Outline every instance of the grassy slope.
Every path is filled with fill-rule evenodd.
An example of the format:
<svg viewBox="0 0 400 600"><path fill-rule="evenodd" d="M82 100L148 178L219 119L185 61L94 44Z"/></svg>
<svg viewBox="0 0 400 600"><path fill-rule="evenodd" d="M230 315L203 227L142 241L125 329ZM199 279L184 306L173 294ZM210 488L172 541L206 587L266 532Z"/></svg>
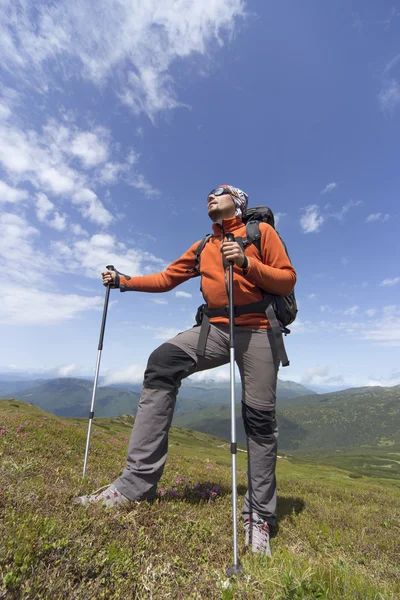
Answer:
<svg viewBox="0 0 400 600"><path fill-rule="evenodd" d="M144 503L109 513L97 505L86 508L70 504L74 495L90 491L111 481L123 465L132 419L128 417L109 420L98 419L93 431L87 482L80 483L86 435L86 421L56 418L33 407L12 401L5 401L0 404L0 492L0 597L15 599L163 599L222 599L275 600L326 599L393 600L400 597L400 558L398 540L400 536L400 489L392 480L352 479L346 471L281 459L278 463L279 509L279 531L272 541L274 558L270 560L244 552L242 532L239 528L239 551L246 574L236 581L226 582L225 569L232 561L230 471L230 458L228 444L204 434L173 428L170 441L170 455L160 488L175 491L176 497L165 495L152 505ZM245 488L245 453L238 453L239 501L241 505ZM198 491L220 484L221 490L212 500L204 501Z"/></svg>

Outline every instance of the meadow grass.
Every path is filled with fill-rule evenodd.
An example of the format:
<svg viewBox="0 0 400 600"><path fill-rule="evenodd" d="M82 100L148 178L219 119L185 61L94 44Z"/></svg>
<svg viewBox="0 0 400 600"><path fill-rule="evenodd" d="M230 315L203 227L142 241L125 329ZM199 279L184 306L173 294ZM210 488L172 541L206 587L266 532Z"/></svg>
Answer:
<svg viewBox="0 0 400 600"><path fill-rule="evenodd" d="M31 406L16 401L0 401L0 598L15 599L173 599L327 600L394 600L400 598L400 491L395 480L349 477L349 471L282 458L278 460L279 525L271 542L273 559L245 552L243 533L239 525L239 555L244 571L240 577L228 581L225 570L232 562L231 475L229 445L223 441L201 433L172 428L168 463L159 487L159 497L153 504L139 503L112 512L94 504L87 508L72 504L73 497L93 490L112 481L123 467L133 418L99 419L94 426L86 481L82 484L82 468L88 421L53 417ZM246 453L240 452L237 457L239 506L243 500L246 487Z"/></svg>

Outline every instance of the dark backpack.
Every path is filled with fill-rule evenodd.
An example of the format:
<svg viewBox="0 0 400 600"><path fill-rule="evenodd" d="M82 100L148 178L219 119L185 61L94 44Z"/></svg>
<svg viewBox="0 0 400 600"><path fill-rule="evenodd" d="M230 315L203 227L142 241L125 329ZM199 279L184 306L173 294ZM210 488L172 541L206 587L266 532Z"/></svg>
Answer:
<svg viewBox="0 0 400 600"><path fill-rule="evenodd" d="M260 255L261 253L261 234L259 224L263 222L268 224L275 229L275 221L274 216L270 208L266 206L257 206L248 209L242 220L246 227L246 238L236 237L234 240L240 244L243 250L251 244L255 245ZM283 333L287 334L291 331L286 327L295 321L298 310L294 291L287 296L273 295L273 309L281 327ZM208 233L201 241L196 249L195 258L196 270L200 276L200 255L206 244L213 235ZM285 244L278 234L289 260L290 258ZM261 289L262 295L272 295Z"/></svg>

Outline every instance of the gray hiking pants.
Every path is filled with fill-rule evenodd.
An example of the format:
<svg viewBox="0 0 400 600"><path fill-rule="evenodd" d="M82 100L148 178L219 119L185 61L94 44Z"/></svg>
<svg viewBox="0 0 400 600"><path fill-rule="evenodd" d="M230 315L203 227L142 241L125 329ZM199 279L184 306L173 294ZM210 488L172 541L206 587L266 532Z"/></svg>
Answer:
<svg viewBox="0 0 400 600"><path fill-rule="evenodd" d="M155 497L158 482L162 475L168 453L168 434L172 419L176 398L182 379L197 372L223 365L229 362L229 328L224 326L211 325L207 341L205 357L197 357L196 351L200 329L198 326L179 334L158 348L150 355L144 378L144 383L137 414L128 449L127 465L122 474L114 483L121 493L132 500L150 500ZM235 357L242 379L242 414L247 437L248 459L248 486L242 515L245 520L253 513L276 526L276 479L275 475L278 431L275 415L276 389L279 361L271 345L271 333L261 329L257 330L235 326Z"/></svg>

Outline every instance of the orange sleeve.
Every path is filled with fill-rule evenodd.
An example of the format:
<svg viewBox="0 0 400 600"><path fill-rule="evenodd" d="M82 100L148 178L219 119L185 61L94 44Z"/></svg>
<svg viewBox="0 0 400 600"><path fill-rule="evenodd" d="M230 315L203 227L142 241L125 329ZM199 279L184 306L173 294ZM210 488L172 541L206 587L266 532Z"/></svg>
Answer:
<svg viewBox="0 0 400 600"><path fill-rule="evenodd" d="M155 274L131 277L120 274L119 279L119 287L121 292L128 291L137 291L157 293L158 292L167 292L189 279L197 275L197 271L195 268L195 255L197 247L200 241L198 241L179 258L168 266L166 270Z"/></svg>
<svg viewBox="0 0 400 600"><path fill-rule="evenodd" d="M293 291L296 281L296 273L287 255L283 245L276 231L269 224L260 223L261 241L261 250L262 260L256 258L252 256L249 261L249 267L246 273L246 278L267 292L278 295L286 296Z"/></svg>

